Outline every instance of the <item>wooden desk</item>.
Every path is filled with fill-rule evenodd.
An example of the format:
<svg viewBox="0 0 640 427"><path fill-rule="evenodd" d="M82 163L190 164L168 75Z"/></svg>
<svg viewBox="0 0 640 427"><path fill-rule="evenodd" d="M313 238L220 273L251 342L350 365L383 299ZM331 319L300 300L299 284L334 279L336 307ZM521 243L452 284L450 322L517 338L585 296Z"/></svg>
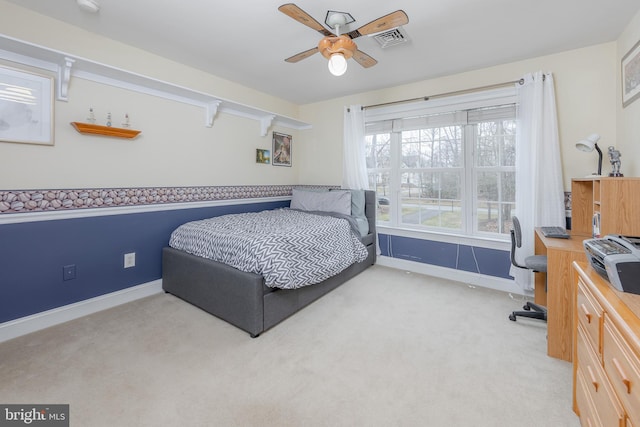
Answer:
<svg viewBox="0 0 640 427"><path fill-rule="evenodd" d="M568 239L546 238L538 228L535 231L535 254L547 256L546 288L544 274L535 274L535 302L547 307L548 312L547 319L548 336L547 340L548 348L547 352L549 356L572 362L573 344L574 315L573 308L575 296L575 278L572 266L573 261L587 262L582 241L591 237L590 235L574 234Z"/></svg>

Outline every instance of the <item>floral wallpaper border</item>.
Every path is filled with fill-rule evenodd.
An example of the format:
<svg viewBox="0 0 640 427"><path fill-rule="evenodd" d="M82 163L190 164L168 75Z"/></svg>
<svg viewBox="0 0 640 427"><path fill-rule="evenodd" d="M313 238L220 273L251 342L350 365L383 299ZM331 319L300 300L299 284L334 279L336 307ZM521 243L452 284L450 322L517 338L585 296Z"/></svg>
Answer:
<svg viewBox="0 0 640 427"><path fill-rule="evenodd" d="M329 188L324 186L261 185L263 186L215 186L193 187L171 187L92 189L27 190L20 190L10 191L0 190L0 214L52 211L60 211L109 207L122 207L174 203L197 202L286 196L291 196L293 187L316 188Z"/></svg>

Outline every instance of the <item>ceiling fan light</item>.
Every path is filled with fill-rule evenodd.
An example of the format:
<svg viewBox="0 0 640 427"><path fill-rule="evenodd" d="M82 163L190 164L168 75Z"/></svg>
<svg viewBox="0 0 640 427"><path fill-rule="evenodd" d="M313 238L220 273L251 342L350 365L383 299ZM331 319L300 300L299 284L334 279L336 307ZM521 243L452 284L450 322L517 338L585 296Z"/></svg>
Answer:
<svg viewBox="0 0 640 427"><path fill-rule="evenodd" d="M97 0L76 0L77 2L78 7L82 10L86 12L92 13L96 13L100 11L100 6Z"/></svg>
<svg viewBox="0 0 640 427"><path fill-rule="evenodd" d="M331 74L335 76L341 76L346 72L347 68L347 61L343 55L339 53L335 53L331 55L328 63L328 67Z"/></svg>

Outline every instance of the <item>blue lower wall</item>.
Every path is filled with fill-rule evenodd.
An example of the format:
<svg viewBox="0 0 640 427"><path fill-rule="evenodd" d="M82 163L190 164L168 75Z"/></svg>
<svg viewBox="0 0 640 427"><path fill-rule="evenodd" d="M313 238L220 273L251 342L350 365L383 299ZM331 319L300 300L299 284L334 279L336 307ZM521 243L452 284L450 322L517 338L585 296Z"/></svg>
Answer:
<svg viewBox="0 0 640 427"><path fill-rule="evenodd" d="M161 251L168 243L171 232L181 224L190 221L232 213L251 212L288 206L290 202L286 200L260 203L238 204L199 208L154 211L150 212L6 224L0 225L0 323L5 322L157 280L162 277ZM454 269L509 279L509 252L457 244L381 234L379 238L382 255ZM136 252L136 267L123 269L123 255L130 252ZM76 265L76 279L63 281L63 267L67 265Z"/></svg>
<svg viewBox="0 0 640 427"><path fill-rule="evenodd" d="M510 262L510 251L505 251L445 242L427 240L383 234L379 234L381 255L401 259L429 264L437 266L508 279L513 279L509 276Z"/></svg>
<svg viewBox="0 0 640 427"><path fill-rule="evenodd" d="M288 206L290 201L275 201L265 203L243 204L139 213L9 224L0 225L0 323L81 301L162 278L161 251L168 243L171 232L183 222L232 213L257 211ZM123 255L130 252L136 252L136 267L123 269ZM76 265L76 279L63 281L63 266Z"/></svg>

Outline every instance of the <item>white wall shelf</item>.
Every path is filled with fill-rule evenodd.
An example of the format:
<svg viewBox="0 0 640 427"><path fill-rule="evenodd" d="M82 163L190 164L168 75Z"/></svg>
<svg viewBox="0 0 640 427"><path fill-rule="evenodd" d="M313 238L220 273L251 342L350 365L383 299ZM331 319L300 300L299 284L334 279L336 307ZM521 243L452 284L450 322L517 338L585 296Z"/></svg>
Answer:
<svg viewBox="0 0 640 427"><path fill-rule="evenodd" d="M0 34L0 59L57 73L56 90L57 100L68 101L68 89L72 76L129 90L200 107L204 110L204 125L211 128L218 113L225 113L252 119L258 122L261 136L266 136L270 127L276 125L292 129L302 130L311 128L310 124L291 118L221 98L205 93L97 62L13 38Z"/></svg>

